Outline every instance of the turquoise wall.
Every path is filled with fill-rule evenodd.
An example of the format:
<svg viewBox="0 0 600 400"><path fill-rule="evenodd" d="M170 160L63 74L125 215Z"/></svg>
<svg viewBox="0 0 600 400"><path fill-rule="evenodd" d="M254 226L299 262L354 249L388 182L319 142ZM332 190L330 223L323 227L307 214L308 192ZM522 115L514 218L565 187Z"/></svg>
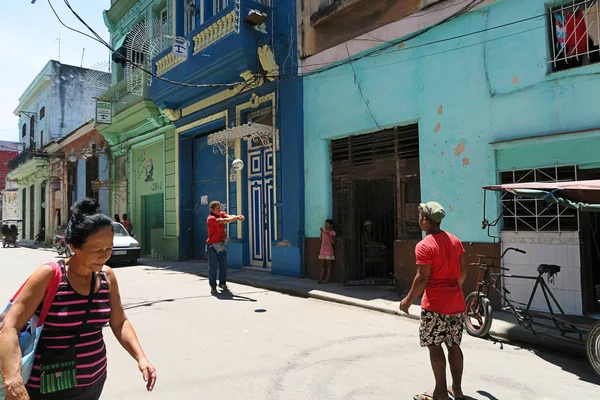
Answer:
<svg viewBox="0 0 600 400"><path fill-rule="evenodd" d="M380 56L363 58L353 63L357 79L374 115L369 114L356 84L352 66L346 65L304 79L306 215L306 237L319 237L319 227L324 219L331 216L331 192L329 152L329 140L350 135L379 131L372 117L383 129L418 122L420 134L421 178L422 199L440 201L450 211L444 227L466 241L489 241L484 231L480 229L483 209L481 186L496 182L495 152L490 142L599 127L600 117L597 98L600 91L600 64L550 74L549 21L544 0L504 0L465 15L430 31L400 48L396 45ZM539 158L544 159L544 148L535 146L530 149ZM494 28L533 16L538 17L525 22ZM490 200L488 211L494 216L496 204ZM482 33L455 38L478 30ZM523 152L523 157L531 156L529 152Z"/></svg>

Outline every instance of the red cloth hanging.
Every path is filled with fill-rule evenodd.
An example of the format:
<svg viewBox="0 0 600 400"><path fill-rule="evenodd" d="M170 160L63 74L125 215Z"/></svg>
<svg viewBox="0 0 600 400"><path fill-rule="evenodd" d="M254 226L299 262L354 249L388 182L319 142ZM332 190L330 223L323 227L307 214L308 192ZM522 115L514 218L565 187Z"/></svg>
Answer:
<svg viewBox="0 0 600 400"><path fill-rule="evenodd" d="M585 19L585 13L581 10L579 10L574 13L572 12L567 13L566 18L566 33L567 55L569 57L578 55L587 52L588 38L587 31L587 27Z"/></svg>

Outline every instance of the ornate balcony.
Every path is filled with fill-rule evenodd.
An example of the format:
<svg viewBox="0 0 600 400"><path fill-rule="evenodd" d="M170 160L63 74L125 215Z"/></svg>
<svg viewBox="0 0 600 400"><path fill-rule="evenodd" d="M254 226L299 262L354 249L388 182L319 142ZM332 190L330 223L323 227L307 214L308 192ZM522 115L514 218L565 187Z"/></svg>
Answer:
<svg viewBox="0 0 600 400"><path fill-rule="evenodd" d="M26 149L20 153L14 158L8 162L8 170L12 171L21 165L32 159L37 158L47 159L49 156L47 153L32 147Z"/></svg>

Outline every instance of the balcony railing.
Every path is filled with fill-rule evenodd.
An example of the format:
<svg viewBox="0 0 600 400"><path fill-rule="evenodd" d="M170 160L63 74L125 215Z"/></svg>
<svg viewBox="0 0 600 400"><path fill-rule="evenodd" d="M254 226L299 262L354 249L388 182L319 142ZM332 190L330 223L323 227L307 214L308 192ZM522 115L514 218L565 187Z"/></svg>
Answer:
<svg viewBox="0 0 600 400"><path fill-rule="evenodd" d="M8 170L11 171L30 160L36 158L48 158L49 156L47 153L32 147L26 149L20 153L14 158L8 162Z"/></svg>
<svg viewBox="0 0 600 400"><path fill-rule="evenodd" d="M127 80L123 79L118 83L110 88L98 98L102 100L107 101L117 101L124 97L128 92Z"/></svg>

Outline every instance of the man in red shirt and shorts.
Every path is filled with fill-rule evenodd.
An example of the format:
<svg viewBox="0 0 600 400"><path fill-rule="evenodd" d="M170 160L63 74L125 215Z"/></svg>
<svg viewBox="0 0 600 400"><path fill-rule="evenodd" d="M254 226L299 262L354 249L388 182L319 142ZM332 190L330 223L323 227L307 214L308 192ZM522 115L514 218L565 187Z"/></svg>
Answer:
<svg viewBox="0 0 600 400"><path fill-rule="evenodd" d="M219 271L219 286L224 292L229 290L226 284L227 270L227 250L225 243L227 237L225 225L235 221L244 221L244 216L229 215L221 210L221 204L217 201L210 202L210 213L207 219L208 237L206 241L207 245L207 252L209 268L208 272L209 278L209 282L211 289L211 294L217 294L217 267Z"/></svg>
<svg viewBox="0 0 600 400"><path fill-rule="evenodd" d="M465 251L460 240L453 235L440 229L441 222L445 216L445 210L439 203L429 202L419 206L419 226L426 234L425 238L416 245L417 273L409 293L400 304L400 310L408 314L410 306L418 296L424 292L421 303L420 343L422 347L428 347L436 384L433 392L414 395L414 400L445 400L450 399L449 393L455 399L465 399L462 390L463 354L460 347L464 323L464 313L466 309L462 286L466 278ZM448 350L448 359L453 382L451 388L447 388L446 373L446 358L441 344L445 344Z"/></svg>

